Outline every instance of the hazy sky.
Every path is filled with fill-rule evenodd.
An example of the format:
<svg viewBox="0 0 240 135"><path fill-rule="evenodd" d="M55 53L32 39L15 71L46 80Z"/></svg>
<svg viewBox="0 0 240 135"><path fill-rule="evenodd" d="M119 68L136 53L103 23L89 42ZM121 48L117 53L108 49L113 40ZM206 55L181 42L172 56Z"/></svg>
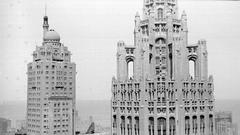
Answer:
<svg viewBox="0 0 240 135"><path fill-rule="evenodd" d="M49 17L50 28L54 29L61 35L61 41L67 46L72 53L72 61L77 64L77 100L95 99L98 100L111 98L111 77L116 74L116 42L123 39L127 44L133 45L133 39L134 17L137 11L141 12L143 0L47 0L2 0L0 4L0 45L1 49L0 58L0 102L12 100L26 100L27 94L27 63L32 61L32 53L35 49L36 45L40 46L42 41L42 20L44 13L44 6L47 2L47 14ZM240 73L240 57L239 53L240 49L240 2L228 1L179 1L179 2L180 14L184 9L188 15L189 37L189 43L196 43L198 39L206 39L209 55L209 73L214 75L215 93L216 99L240 99L240 85L239 81Z"/></svg>

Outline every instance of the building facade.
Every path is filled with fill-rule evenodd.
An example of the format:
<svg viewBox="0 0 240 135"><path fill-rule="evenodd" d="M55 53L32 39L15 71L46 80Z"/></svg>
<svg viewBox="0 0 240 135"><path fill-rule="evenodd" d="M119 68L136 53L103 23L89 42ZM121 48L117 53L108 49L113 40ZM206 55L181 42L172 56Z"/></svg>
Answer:
<svg viewBox="0 0 240 135"><path fill-rule="evenodd" d="M205 40L200 40L194 44L188 44L188 35L187 16L185 12L178 16L178 0L144 0L142 17L137 13L135 17L134 40L134 45L130 46L126 45L123 41L119 41L117 45L117 76L112 78L111 120L111 135L212 135L215 133L214 114L214 94L213 77L208 75L208 55Z"/></svg>
<svg viewBox="0 0 240 135"><path fill-rule="evenodd" d="M215 115L215 121L216 135L238 135L238 131L237 124L234 124L232 121L232 113L230 112L216 112Z"/></svg>
<svg viewBox="0 0 240 135"><path fill-rule="evenodd" d="M60 42L60 38L59 34L55 31L51 29L49 31L48 17L44 15L43 24L43 41L41 46L37 46L35 51L33 53L33 61L27 65L28 69L27 73L28 77L27 98L27 135L73 135L75 132L75 108L76 101L75 92L76 68L76 64L71 61L71 53L66 46Z"/></svg>
<svg viewBox="0 0 240 135"><path fill-rule="evenodd" d="M11 128L11 120L3 118L0 118L0 135L7 135L7 134Z"/></svg>

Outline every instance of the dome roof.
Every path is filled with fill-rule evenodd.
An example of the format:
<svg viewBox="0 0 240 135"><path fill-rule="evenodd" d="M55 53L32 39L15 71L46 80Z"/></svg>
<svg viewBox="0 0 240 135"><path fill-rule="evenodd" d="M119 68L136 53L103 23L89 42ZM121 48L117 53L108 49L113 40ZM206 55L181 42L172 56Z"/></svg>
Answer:
<svg viewBox="0 0 240 135"><path fill-rule="evenodd" d="M52 29L51 29L45 33L44 40L58 40L59 41L60 40L60 36L57 32Z"/></svg>

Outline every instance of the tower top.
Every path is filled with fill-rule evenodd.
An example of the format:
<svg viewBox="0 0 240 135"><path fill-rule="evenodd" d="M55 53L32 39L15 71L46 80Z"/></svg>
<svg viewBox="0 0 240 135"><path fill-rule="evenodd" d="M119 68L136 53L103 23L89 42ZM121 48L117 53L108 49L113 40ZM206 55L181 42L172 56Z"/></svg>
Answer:
<svg viewBox="0 0 240 135"><path fill-rule="evenodd" d="M178 11L178 7L177 0L144 0L143 8L143 12L144 18L148 18L149 15L150 17L151 12L154 12L155 16L158 17L160 16L158 15L162 13L161 17L166 17L166 13L169 12L174 16L177 17Z"/></svg>
<svg viewBox="0 0 240 135"><path fill-rule="evenodd" d="M55 30L51 29L50 30L46 32L44 37L44 41L60 41L60 36Z"/></svg>
<svg viewBox="0 0 240 135"><path fill-rule="evenodd" d="M43 37L44 39L45 35L49 28L48 20L47 11L47 6L45 3L45 14L43 18Z"/></svg>

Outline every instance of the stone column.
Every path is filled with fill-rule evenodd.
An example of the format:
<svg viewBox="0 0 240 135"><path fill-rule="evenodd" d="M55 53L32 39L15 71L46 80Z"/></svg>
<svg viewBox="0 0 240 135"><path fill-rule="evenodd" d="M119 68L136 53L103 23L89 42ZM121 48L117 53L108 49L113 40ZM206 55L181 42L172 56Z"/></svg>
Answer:
<svg viewBox="0 0 240 135"><path fill-rule="evenodd" d="M135 128L134 130L134 124L135 118L134 120L133 114L132 116L131 119L132 117L131 126L131 135L135 135L134 132ZM133 113L134 110L132 106L132 113Z"/></svg>
<svg viewBox="0 0 240 135"><path fill-rule="evenodd" d="M125 129L124 135L128 135L127 122L127 117L125 115L125 124L124 122L125 126L124 131ZM125 109L126 111L126 106ZM125 113L126 113L126 112L125 111Z"/></svg>
<svg viewBox="0 0 240 135"><path fill-rule="evenodd" d="M192 116L190 114L189 118L190 116L189 120L190 130L190 135L193 134L193 128L192 130L193 126L192 124L193 124L192 120Z"/></svg>
<svg viewBox="0 0 240 135"><path fill-rule="evenodd" d="M169 93L166 93L166 111L167 115L166 120L166 134L169 135L169 116L168 118L169 114L169 99L167 95ZM166 86L167 88L167 85Z"/></svg>
<svg viewBox="0 0 240 135"><path fill-rule="evenodd" d="M118 134L116 135L121 135L121 126L120 128L121 124L120 111L119 107L117 110L116 120L117 128L116 133Z"/></svg>
<svg viewBox="0 0 240 135"><path fill-rule="evenodd" d="M200 130L201 132L200 127L200 123L201 125L200 120L200 116L197 116L197 135L200 135Z"/></svg>
<svg viewBox="0 0 240 135"><path fill-rule="evenodd" d="M158 135L158 132L157 125L158 127L157 122L157 116L154 116L154 135ZM158 114L156 112L158 111L156 110L155 110L155 114ZM156 106L155 108L156 109Z"/></svg>
<svg viewBox="0 0 240 135"><path fill-rule="evenodd" d="M167 117L166 120L166 134L169 135L170 131L169 133L169 126L170 128L169 123L169 117ZM168 107L167 106L167 108L168 108ZM169 114L169 113L168 112L168 114Z"/></svg>

